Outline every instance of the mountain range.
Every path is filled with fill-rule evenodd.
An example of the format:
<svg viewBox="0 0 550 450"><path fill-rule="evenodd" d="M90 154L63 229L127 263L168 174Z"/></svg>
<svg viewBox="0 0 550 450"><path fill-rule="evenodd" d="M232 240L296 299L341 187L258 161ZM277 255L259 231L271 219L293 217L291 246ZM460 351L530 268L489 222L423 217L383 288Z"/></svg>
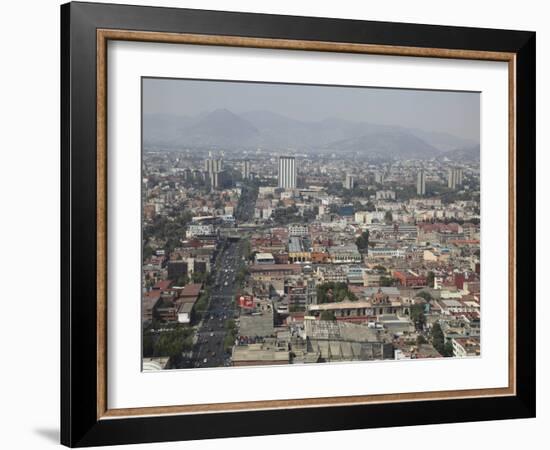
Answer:
<svg viewBox="0 0 550 450"><path fill-rule="evenodd" d="M292 150L323 153L328 152L338 152L377 156L385 156L407 158L432 158L448 154L451 159L454 151L461 150L456 157L475 156L476 142L461 138L448 133L434 132L397 126L358 122L336 118L329 118L318 121L302 121L267 111L252 111L238 114L226 109L219 109L195 116L182 116L166 114L145 114L143 118L143 132L144 144L152 146L164 146L185 148L226 149L245 149Z"/></svg>

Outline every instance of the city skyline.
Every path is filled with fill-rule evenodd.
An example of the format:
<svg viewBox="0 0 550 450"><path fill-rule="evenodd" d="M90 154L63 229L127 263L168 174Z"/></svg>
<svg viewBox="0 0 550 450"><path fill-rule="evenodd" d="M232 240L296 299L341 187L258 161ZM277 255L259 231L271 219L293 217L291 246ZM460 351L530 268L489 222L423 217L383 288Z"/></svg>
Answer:
<svg viewBox="0 0 550 450"><path fill-rule="evenodd" d="M371 114L364 95L375 101L379 116L406 102L424 123L438 111L441 122L453 122L451 111L464 113L472 105L479 109L479 96L463 93L426 100L435 93L413 93L402 90L387 91L325 87L223 83L166 81L160 84L173 88L170 101L144 81L144 96L164 103L165 112L187 92L185 108L199 115L187 118L147 114L151 104L143 109L142 194L142 369L146 371L271 365L318 364L359 361L473 357L481 356L480 181L479 145L455 137L406 129L407 121L395 114L393 127L333 119L315 123L291 119L273 112L294 110L294 117L332 117L348 105L347 116ZM238 112L262 104L263 112ZM193 95L177 86L196 87ZM242 97L244 89L251 98Z"/></svg>

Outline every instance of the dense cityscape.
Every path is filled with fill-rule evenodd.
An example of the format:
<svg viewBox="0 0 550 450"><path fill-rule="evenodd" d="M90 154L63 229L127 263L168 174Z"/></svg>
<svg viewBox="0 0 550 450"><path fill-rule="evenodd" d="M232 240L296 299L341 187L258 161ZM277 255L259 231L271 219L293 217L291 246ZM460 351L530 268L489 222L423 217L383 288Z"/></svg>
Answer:
<svg viewBox="0 0 550 450"><path fill-rule="evenodd" d="M295 150L242 149L235 146L203 148L179 148L145 145L143 153L142 304L143 370L246 366L480 356L480 204L479 147L476 158L467 158L461 153L422 158L348 152L307 152Z"/></svg>

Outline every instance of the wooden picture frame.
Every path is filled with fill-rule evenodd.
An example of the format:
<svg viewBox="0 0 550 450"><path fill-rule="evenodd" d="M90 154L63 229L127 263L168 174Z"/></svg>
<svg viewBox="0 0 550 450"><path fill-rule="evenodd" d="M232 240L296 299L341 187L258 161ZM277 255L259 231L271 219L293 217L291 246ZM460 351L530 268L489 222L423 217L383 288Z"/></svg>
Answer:
<svg viewBox="0 0 550 450"><path fill-rule="evenodd" d="M86 3L69 3L61 7L61 99L62 247L61 383L62 389L61 442L69 446L84 446L334 430L452 422L535 417L535 232L535 33L529 32L359 21ZM333 397L211 404L197 406L183 405L128 409L110 409L107 404L107 309L106 305L107 247L107 119L106 115L107 77L107 44L109 40L191 44L332 52L505 61L509 68L509 242L509 385L504 388L342 397Z"/></svg>

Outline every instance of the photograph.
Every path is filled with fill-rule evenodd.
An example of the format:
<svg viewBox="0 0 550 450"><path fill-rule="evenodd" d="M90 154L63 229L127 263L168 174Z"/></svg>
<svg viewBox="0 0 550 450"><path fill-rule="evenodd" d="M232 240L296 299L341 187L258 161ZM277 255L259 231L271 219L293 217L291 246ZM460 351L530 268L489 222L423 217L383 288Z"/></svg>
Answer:
<svg viewBox="0 0 550 450"><path fill-rule="evenodd" d="M142 371L334 363L400 362L431 358L481 358L480 231L480 92L220 80L141 77L141 343Z"/></svg>
<svg viewBox="0 0 550 450"><path fill-rule="evenodd" d="M303 436L306 447L321 435L321 448L354 444L341 435L387 447L390 426L394 444L424 448L459 434L490 446L497 435L505 447L530 433L537 411L537 335L536 256L541 252L536 237L537 33L532 18L519 7L504 14L455 12L451 16L431 7L412 17L382 3L388 14L357 6L357 13L342 15L342 5L325 11L296 6L213 9L73 2L60 7L60 127L45 127L60 133L60 309L60 365L50 372L60 390L59 441L69 447L155 443L217 446L214 440L259 439L278 448ZM12 192L21 188L21 171L36 169L54 181L53 172L21 152L24 162L13 165ZM42 154L44 132L28 133L28 120L12 149L29 137ZM10 195L33 213L51 210L51 200L24 202ZM32 64L23 72L23 92L38 86ZM36 228L36 220L15 221L18 227ZM51 327L43 311L31 316ZM15 46L19 55L38 54ZM325 440L334 430L339 432L332 443ZM19 248L8 254L29 256ZM44 191L30 188L33 198Z"/></svg>

